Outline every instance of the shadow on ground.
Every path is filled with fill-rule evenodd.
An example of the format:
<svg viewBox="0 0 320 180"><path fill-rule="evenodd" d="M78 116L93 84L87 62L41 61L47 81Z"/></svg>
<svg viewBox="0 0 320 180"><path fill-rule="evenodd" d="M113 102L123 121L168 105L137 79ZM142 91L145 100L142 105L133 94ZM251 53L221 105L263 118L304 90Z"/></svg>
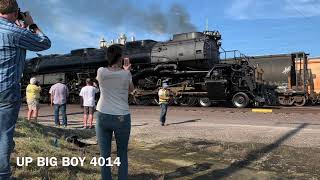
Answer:
<svg viewBox="0 0 320 180"><path fill-rule="evenodd" d="M67 113L67 117L69 115L76 115L83 114L82 110L81 112ZM38 116L39 118L50 117L54 117L54 114L50 114L48 115L42 115Z"/></svg>
<svg viewBox="0 0 320 180"><path fill-rule="evenodd" d="M79 129L75 129L61 128L49 126L44 125L33 122L29 122L25 120L18 120L22 122L21 123L17 123L17 128L29 128L31 131L40 132L45 136L51 135L52 136L58 138L64 138L69 136L74 135L78 136L82 138L91 138L95 136L95 130L93 129L85 129L87 130ZM24 137L24 134L19 132L16 132L15 135L17 137Z"/></svg>
<svg viewBox="0 0 320 180"><path fill-rule="evenodd" d="M192 120L188 120L180 122L172 123L168 123L167 126L174 125L183 124L187 123L191 123L196 122L202 120L200 119L194 119Z"/></svg>
<svg viewBox="0 0 320 180"><path fill-rule="evenodd" d="M130 175L129 179L136 180L167 180L171 179L180 178L192 175L193 174L208 170L209 169L210 169L212 164L208 163L205 163L201 164L196 164L191 166L181 167L178 168L173 172L168 173L159 175L159 174L143 173L135 175Z"/></svg>
<svg viewBox="0 0 320 180"><path fill-rule="evenodd" d="M199 176L193 179L199 180L206 179L219 179L230 176L231 175L244 168L248 167L250 164L266 155L268 153L276 149L288 139L292 137L308 125L308 123L304 123L302 124L301 124L296 128L292 130L285 134L273 143L256 150L249 152L248 154L243 160L233 163L228 167L224 169L221 169L215 170L205 175Z"/></svg>

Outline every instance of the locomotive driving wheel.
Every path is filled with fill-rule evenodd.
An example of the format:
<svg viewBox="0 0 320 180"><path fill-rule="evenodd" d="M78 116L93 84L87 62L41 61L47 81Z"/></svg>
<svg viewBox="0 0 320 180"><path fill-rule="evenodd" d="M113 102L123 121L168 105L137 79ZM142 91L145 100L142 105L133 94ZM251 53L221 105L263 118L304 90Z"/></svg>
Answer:
<svg viewBox="0 0 320 180"><path fill-rule="evenodd" d="M300 101L295 101L294 104L295 106L299 106L300 107L305 105L306 103L306 97L304 96L302 96L298 98L299 100Z"/></svg>
<svg viewBox="0 0 320 180"><path fill-rule="evenodd" d="M146 106L151 105L153 100L152 97L146 96L142 96L138 97L134 97L134 101L136 105L141 105Z"/></svg>
<svg viewBox="0 0 320 180"><path fill-rule="evenodd" d="M142 90L140 89L136 89L132 92L131 93L129 97L129 101L130 100L132 104L141 105L145 106L150 105L153 103L153 97L152 97L148 95L144 95Z"/></svg>
<svg viewBox="0 0 320 180"><path fill-rule="evenodd" d="M235 107L240 108L244 108L248 106L249 104L250 99L249 98L247 94L243 92L239 92L235 94L232 99L232 103L234 106Z"/></svg>
<svg viewBox="0 0 320 180"><path fill-rule="evenodd" d="M199 102L200 106L204 107L208 107L211 106L212 103L211 102L209 98L207 98L201 97L200 99L199 97Z"/></svg>
<svg viewBox="0 0 320 180"><path fill-rule="evenodd" d="M190 106L188 107L196 106L197 104L197 97L183 96L181 98L177 99L178 104L182 106Z"/></svg>
<svg viewBox="0 0 320 180"><path fill-rule="evenodd" d="M129 94L128 101L129 105L134 105L135 103L135 99L133 95L131 94Z"/></svg>
<svg viewBox="0 0 320 180"><path fill-rule="evenodd" d="M78 94L70 93L69 98L68 98L70 103L73 104L80 104L80 99Z"/></svg>

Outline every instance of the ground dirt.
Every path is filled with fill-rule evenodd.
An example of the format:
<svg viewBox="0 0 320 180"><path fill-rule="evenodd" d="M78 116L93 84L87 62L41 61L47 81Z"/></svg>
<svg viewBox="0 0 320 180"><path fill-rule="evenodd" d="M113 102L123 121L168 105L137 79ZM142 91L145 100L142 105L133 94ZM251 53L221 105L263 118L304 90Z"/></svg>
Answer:
<svg viewBox="0 0 320 180"><path fill-rule="evenodd" d="M129 149L129 165L130 179L236 179L320 179L320 142L319 138L320 132L319 117L317 113L283 113L259 114L248 111L235 111L228 109L202 108L182 108L170 107L168 115L167 126L161 127L158 121L159 109L155 107L132 107L132 131ZM32 123L21 120L18 124L15 139L17 144L12 161L14 175L20 179L67 179L99 179L100 168L87 164L82 167L38 167L34 165L27 167L17 167L15 158L19 156L46 156L50 157L77 156L87 157L89 159L95 156L99 156L98 145L89 145L81 148L74 144L64 141L67 136L75 135L95 144L95 130L80 130L82 118L81 109L76 106L69 106L68 110L70 126L66 129L53 127L53 116L50 108L44 105L40 112L40 119L38 123ZM25 112L25 106L21 111L21 117ZM113 168L113 172L116 177L116 168ZM113 149L114 158L117 150Z"/></svg>

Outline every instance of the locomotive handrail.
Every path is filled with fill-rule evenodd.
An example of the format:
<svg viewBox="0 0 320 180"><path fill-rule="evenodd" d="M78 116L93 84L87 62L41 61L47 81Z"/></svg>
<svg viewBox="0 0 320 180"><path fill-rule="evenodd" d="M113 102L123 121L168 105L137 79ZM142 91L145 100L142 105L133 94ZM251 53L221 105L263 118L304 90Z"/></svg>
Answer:
<svg viewBox="0 0 320 180"><path fill-rule="evenodd" d="M224 55L224 61L228 60L227 59L227 54L228 54L232 53L233 55L233 59L235 60L239 59L237 58L243 59L250 65L255 68L256 68L256 66L250 62L250 57L245 55L245 54L242 53L238 50L228 50L228 51L221 47L219 48L221 48L223 52L220 52L220 54L223 53ZM240 56L237 56L238 55Z"/></svg>

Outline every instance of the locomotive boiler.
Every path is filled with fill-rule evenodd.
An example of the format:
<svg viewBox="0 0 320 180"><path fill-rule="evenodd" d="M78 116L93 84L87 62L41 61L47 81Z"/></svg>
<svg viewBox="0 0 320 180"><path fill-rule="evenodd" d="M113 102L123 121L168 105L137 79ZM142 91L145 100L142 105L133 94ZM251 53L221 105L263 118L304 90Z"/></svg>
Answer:
<svg viewBox="0 0 320 180"><path fill-rule="evenodd" d="M85 49L72 50L71 53L62 55L56 54L36 57L26 61L25 68L22 81L22 93L25 93L24 89L28 83L28 79L32 77L36 77L40 84L42 88L41 97L41 102L49 102L49 90L51 86L56 83L57 79L61 78L66 84L69 88L70 92L69 99L69 103L80 103L79 93L82 86L85 85L85 79L89 77L91 78L95 78L97 69L100 67L106 66L106 62L104 59L105 53L103 49L87 48Z"/></svg>
<svg viewBox="0 0 320 180"><path fill-rule="evenodd" d="M163 82L167 82L174 93L173 103L191 106L199 103L203 106L209 106L212 101L231 100L236 107L246 107L249 103L257 100L257 79L255 67L251 66L244 57L241 57L231 65L221 62L220 58L221 34L217 31L206 31L204 32L196 32L177 34L169 41L161 42L150 40L144 40L129 42L122 45L123 49L123 56L129 58L132 65L132 75L134 84L136 88L130 99L132 103L145 105L150 104L157 104L157 92ZM77 102L79 90L87 77L95 78L97 68L107 66L107 62L105 58L105 48L99 49L87 48L85 49L73 50L70 54L62 55L56 55L40 56L27 61L24 76L26 82L30 77L35 76L40 80L40 84L46 87L43 93L47 93L49 87L54 83L56 78L63 78L70 89L70 102ZM215 95L218 90L222 96ZM221 84L217 83L227 81ZM47 94L42 97L48 97ZM45 98L44 101L49 100Z"/></svg>
<svg viewBox="0 0 320 180"><path fill-rule="evenodd" d="M157 42L152 40L148 40L129 42L124 45L124 56L129 57L132 67L133 81L137 89L134 98L135 103L140 104L145 104L157 103L157 91L163 82L169 83L172 90L181 95L180 91L188 92L188 91L204 93L203 84L205 75L213 66L215 64L219 63L219 49L221 36L219 32L192 32L188 33L177 34L173 36L172 40L164 42ZM193 105L197 101L193 98L178 96L181 98L176 98L174 102L181 104L185 104Z"/></svg>

